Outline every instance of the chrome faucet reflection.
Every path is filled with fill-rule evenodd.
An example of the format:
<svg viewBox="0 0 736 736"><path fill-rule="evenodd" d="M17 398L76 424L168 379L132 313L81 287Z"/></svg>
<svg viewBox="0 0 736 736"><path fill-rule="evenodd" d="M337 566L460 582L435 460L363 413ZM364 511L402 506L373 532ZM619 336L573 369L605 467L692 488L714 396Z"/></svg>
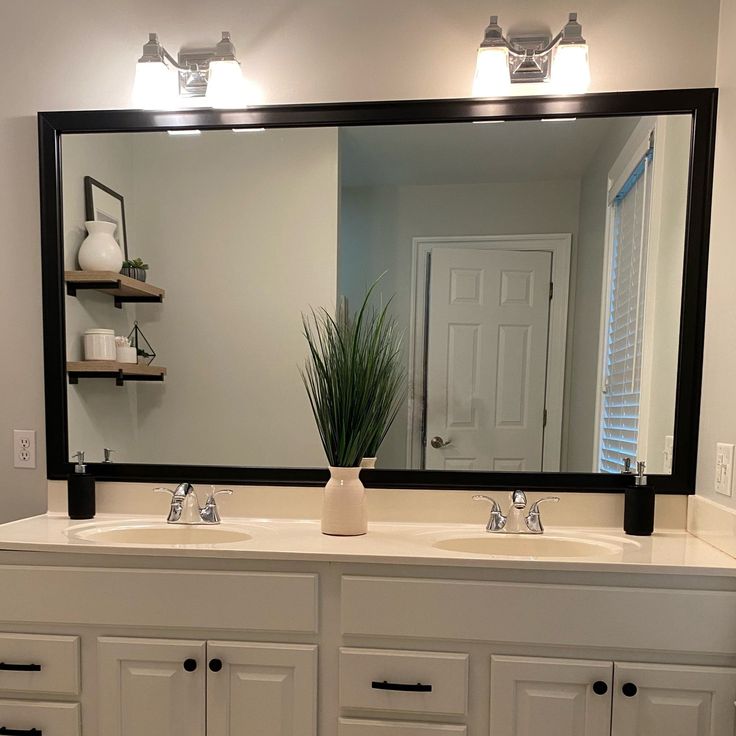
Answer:
<svg viewBox="0 0 736 736"><path fill-rule="evenodd" d="M166 523L187 525L220 524L221 518L216 501L216 497L221 494L232 495L232 490L228 489L217 491L212 487L206 499L204 507L200 506L197 494L193 486L187 482L181 482L174 492L167 488L155 488L154 492L171 494L171 503Z"/></svg>
<svg viewBox="0 0 736 736"><path fill-rule="evenodd" d="M472 496L474 501L488 501L491 505L490 517L486 526L486 531L492 533L523 534L542 534L544 530L539 507L541 503L549 501L557 503L560 497L545 497L534 502L529 509L528 514L524 514L528 504L526 494L521 490L515 490L511 495L511 505L508 512L504 515L498 503L493 498L483 495Z"/></svg>

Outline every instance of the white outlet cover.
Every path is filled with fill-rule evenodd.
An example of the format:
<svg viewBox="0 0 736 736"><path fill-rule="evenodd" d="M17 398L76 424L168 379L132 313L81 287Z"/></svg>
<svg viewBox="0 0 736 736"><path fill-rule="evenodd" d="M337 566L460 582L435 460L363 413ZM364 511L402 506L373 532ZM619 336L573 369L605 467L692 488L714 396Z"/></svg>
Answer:
<svg viewBox="0 0 736 736"><path fill-rule="evenodd" d="M734 452L734 445L725 443L717 443L716 454L715 481L715 491L720 494L727 496L732 496Z"/></svg>
<svg viewBox="0 0 736 736"><path fill-rule="evenodd" d="M14 439L13 446L13 465L15 468L28 469L36 469L36 432L33 430L14 430L13 435Z"/></svg>

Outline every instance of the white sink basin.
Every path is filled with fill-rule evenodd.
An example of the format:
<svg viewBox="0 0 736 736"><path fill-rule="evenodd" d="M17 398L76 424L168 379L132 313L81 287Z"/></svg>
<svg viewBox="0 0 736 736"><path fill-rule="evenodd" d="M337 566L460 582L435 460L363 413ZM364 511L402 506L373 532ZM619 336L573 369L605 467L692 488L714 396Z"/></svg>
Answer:
<svg viewBox="0 0 736 736"><path fill-rule="evenodd" d="M118 523L111 524L107 523L85 525L71 528L68 532L69 538L100 544L112 544L144 547L149 546L168 546L172 547L189 546L214 546L235 544L252 539L251 535L243 529L233 525L190 526L151 522L140 522L132 521L124 524Z"/></svg>
<svg viewBox="0 0 736 736"><path fill-rule="evenodd" d="M493 556L543 558L604 558L614 556L622 552L621 546L601 541L572 537L554 536L546 534L538 535L487 534L483 536L455 537L437 541L432 545L439 549L458 552Z"/></svg>

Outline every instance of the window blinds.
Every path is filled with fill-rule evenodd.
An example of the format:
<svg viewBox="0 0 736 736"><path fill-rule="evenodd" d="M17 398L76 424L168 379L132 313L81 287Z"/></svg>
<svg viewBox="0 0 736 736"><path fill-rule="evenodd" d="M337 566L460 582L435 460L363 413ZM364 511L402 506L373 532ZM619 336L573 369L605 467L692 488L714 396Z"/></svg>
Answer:
<svg viewBox="0 0 736 736"><path fill-rule="evenodd" d="M603 366L604 374L601 416L599 468L601 472L620 473L625 469L625 458L630 458L633 464L637 458L640 409L640 391L644 322L649 211L653 150L651 146L628 177L612 201L612 241L604 357Z"/></svg>

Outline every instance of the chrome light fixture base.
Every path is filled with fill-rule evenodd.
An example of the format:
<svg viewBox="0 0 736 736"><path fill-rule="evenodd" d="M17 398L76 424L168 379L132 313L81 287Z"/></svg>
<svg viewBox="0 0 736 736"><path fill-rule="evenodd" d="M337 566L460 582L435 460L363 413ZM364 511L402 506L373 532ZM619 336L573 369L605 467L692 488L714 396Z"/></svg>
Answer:
<svg viewBox="0 0 736 736"><path fill-rule="evenodd" d="M522 35L509 37L509 44L516 49L524 52L524 56L509 55L510 79L511 83L528 83L548 81L551 75L551 59L549 54L540 55L541 51L549 46L551 39L550 35Z"/></svg>

